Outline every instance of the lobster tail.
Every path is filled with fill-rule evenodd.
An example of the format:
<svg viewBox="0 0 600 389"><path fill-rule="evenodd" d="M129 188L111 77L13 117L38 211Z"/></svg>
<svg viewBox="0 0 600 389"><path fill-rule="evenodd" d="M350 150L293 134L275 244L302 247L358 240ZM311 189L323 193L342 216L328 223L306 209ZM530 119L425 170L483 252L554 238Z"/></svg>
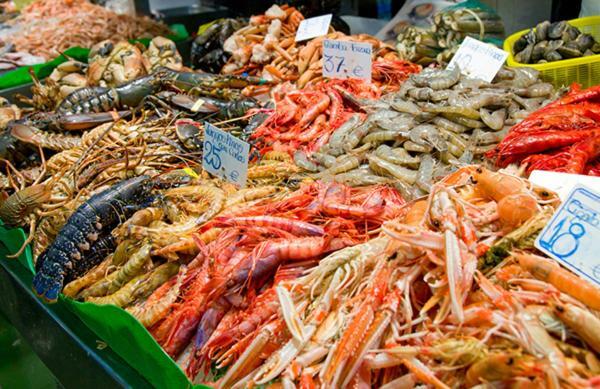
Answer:
<svg viewBox="0 0 600 389"><path fill-rule="evenodd" d="M35 275L33 279L33 290L37 296L43 298L49 302L56 302L58 295L62 289L64 281L64 275L61 266L57 263L49 263L45 264L42 264L41 269Z"/></svg>
<svg viewBox="0 0 600 389"><path fill-rule="evenodd" d="M110 232L124 220L128 218L136 211L145 206L151 197L149 191L151 187L149 176L140 176L122 181L110 188L93 196L79 207L69 218L54 241L40 257L36 266L36 274L33 280L33 289L37 295L49 301L56 301L64 283L77 278L102 261L110 252L114 251L116 243Z"/></svg>

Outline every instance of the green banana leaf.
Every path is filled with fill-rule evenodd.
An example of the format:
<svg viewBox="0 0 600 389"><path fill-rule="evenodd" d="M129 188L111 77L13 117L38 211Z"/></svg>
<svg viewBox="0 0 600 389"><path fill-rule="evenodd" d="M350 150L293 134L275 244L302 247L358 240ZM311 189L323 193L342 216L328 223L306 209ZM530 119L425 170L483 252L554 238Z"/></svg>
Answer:
<svg viewBox="0 0 600 389"><path fill-rule="evenodd" d="M29 66L24 66L5 73L0 78L0 90L23 85L32 82L30 71L32 69L37 79L42 79L49 76L56 67L62 63L66 62L70 58L87 63L89 48L73 47L66 50L63 54L52 60L45 63ZM169 27L173 33L167 37L175 42L177 42L187 39L189 35L184 25L180 24L175 24ZM151 39L144 38L129 41L133 43L138 42L148 46Z"/></svg>
<svg viewBox="0 0 600 389"><path fill-rule="evenodd" d="M174 361L167 355L150 334L134 317L124 310L116 306L108 305L97 305L92 303L80 302L61 295L56 303L64 305L69 309L115 352L151 383L156 387L163 388L187 389L188 388L199 389L209 388L204 385L193 385ZM12 252L16 252L25 241L26 235L22 229L7 229L0 220L0 240ZM31 245L17 259L22 265L34 273ZM1 260L11 260L5 258Z"/></svg>

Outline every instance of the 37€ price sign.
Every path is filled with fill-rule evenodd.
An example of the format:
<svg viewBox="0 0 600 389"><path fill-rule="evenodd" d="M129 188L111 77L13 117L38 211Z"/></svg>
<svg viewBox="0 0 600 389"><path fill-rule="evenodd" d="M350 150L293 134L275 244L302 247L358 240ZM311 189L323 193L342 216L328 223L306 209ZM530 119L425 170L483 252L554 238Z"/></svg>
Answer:
<svg viewBox="0 0 600 389"><path fill-rule="evenodd" d="M323 63L322 72L324 77L342 79L353 78L371 81L372 53L372 45L369 43L334 40L323 40Z"/></svg>

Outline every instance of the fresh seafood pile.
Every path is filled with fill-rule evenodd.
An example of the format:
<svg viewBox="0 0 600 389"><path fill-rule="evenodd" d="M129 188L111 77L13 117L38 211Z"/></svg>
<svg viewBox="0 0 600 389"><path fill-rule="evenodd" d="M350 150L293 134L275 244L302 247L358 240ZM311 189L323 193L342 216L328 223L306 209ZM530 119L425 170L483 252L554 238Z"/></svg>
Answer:
<svg viewBox="0 0 600 389"><path fill-rule="evenodd" d="M227 331L240 328L224 318L205 344L214 346L206 352L218 369L227 369L217 383L218 388L255 386L279 381L284 387L411 387L422 384L438 388L472 387L483 383L501 385L537 385L541 387L589 387L598 373L599 336L595 329L600 322L593 311L599 308L600 290L547 259L516 249L492 266L478 260L506 234L530 224L557 205L557 198L517 177L469 166L435 188L427 198L411 204L401 218L384 223L383 234L367 242L339 250L327 256L302 276L278 282L274 287L280 309L242 338ZM243 316L248 318L262 311L251 304ZM531 240L537 230L531 229L521 240ZM528 205L515 209L524 200Z"/></svg>
<svg viewBox="0 0 600 389"><path fill-rule="evenodd" d="M239 74L244 73L259 75L263 78L280 82L287 81L293 81L300 89L309 83L323 80L322 74L322 43L324 39L333 39L372 43L374 60L381 59L398 59L393 48L366 34L353 35L349 36L339 32L335 32L331 30L329 34L304 42L295 42L295 35L299 24L304 18L300 12L292 7L274 5L263 14L251 17L249 25L238 30L226 40L223 46L224 51L231 55L228 61L222 68L223 73ZM259 88L255 93L264 92L264 88Z"/></svg>
<svg viewBox="0 0 600 389"><path fill-rule="evenodd" d="M183 70L182 58L177 50L174 42L163 37L154 37L146 50L142 45L134 45L125 41L114 44L110 40L104 41L92 46L88 58L87 84L91 86L114 87L151 73L161 67L165 67L176 71Z"/></svg>
<svg viewBox="0 0 600 389"><path fill-rule="evenodd" d="M250 72L271 62L275 56L291 61L290 51L296 51L294 40L297 28L304 17L295 7L273 5L264 14L251 17L248 25L236 31L226 39L223 45L223 50L231 56L221 71L224 73L235 73Z"/></svg>
<svg viewBox="0 0 600 389"><path fill-rule="evenodd" d="M600 87L596 86L581 91L575 84L571 91L560 99L530 114L527 118L511 128L507 135L494 150L489 151L487 157L494 159L497 166L506 166L511 163L518 163L526 167L528 173L534 170L548 170L575 174L600 175L600 130L598 126L598 113L600 113Z"/></svg>
<svg viewBox="0 0 600 389"><path fill-rule="evenodd" d="M39 269L34 282L35 291L52 299L66 280L65 294L99 304L112 304L124 307L145 325L169 355L178 361L192 379L207 361L207 352L227 351L222 342L250 334L244 320L255 320L257 325L266 324L278 310L275 286L283 280L297 277L328 253L367 240L383 221L398 216L404 202L395 190L380 185L356 190L339 184L310 183L289 194L282 187L268 186L237 190L226 184L196 178L185 185L161 191L164 199L134 213L136 207L149 199L150 177L141 176L120 183L92 197L73 214L53 244L40 256ZM103 220L101 228L94 224L84 227L95 231L95 241L69 243L77 238L73 229L94 218L90 216L80 220L85 212L94 212ZM241 316L249 306L265 308L251 318ZM85 246L91 251L99 244L108 249L95 256L86 253ZM126 222L117 227L115 215L125 216ZM77 255L86 255L86 261L78 260ZM206 343L220 336L220 342Z"/></svg>
<svg viewBox="0 0 600 389"><path fill-rule="evenodd" d="M171 32L164 24L156 22L146 17L134 17L127 15L119 15L103 7L93 4L86 0L42 0L34 2L22 9L19 16L8 22L12 27L11 32L4 37L9 43L14 44L17 51L23 51L49 60L59 55L67 49L74 46L88 48L99 42L109 39L115 42L126 40L163 35L167 35Z"/></svg>
<svg viewBox="0 0 600 389"><path fill-rule="evenodd" d="M247 306L264 307L254 318L256 325L264 323L278 310L273 282L278 283L282 269L297 276L328 253L368 239L369 233L381 226L382 221L398 213L403 201L393 189L378 187L351 189L339 184L313 183L275 201L259 203L252 207L223 213L200 230L219 229L216 239L207 245L194 260L200 268L196 277L164 320L153 327L151 333L170 355L177 358L191 379L207 361L208 351L216 351L213 347L226 351L228 347L220 342L208 344L213 336L222 335L221 342L232 337L237 340L250 334L242 314ZM183 351L195 333L195 337L187 351ZM211 293L206 292L207 281L211 286Z"/></svg>
<svg viewBox="0 0 600 389"><path fill-rule="evenodd" d="M600 53L600 45L591 34L583 33L577 28L565 21L553 22L545 21L540 23L533 29L521 36L513 45L513 54L516 62L529 64L544 63L567 59L593 55Z"/></svg>
<svg viewBox="0 0 600 389"><path fill-rule="evenodd" d="M304 154L310 154L319 149L328 142L332 132L349 119L354 114L355 118L362 117L353 101L349 101L343 96L352 96L352 99L379 99L382 90L395 90L409 75L419 71L420 67L409 62L384 60L375 62L373 69L377 68L383 82L380 87L362 80L351 79L345 80L328 80L312 83L303 89L294 90L288 85L282 85L273 92L275 107L267 118L255 129L250 137L254 145L262 153L269 150L284 151L291 155L298 151L295 155L296 164L311 171L316 168L313 163L307 160Z"/></svg>
<svg viewBox="0 0 600 389"><path fill-rule="evenodd" d="M140 44L132 44L126 41L114 43L110 40L99 42L90 49L87 63L71 59L58 65L44 82L36 82L33 92L33 98L29 103L40 110L53 110L64 99L76 90L86 87L117 87L154 72L164 67L175 71L183 70L182 58L178 52L173 41L160 36L152 39L147 49Z"/></svg>
<svg viewBox="0 0 600 389"><path fill-rule="evenodd" d="M191 66L195 69L199 69L211 73L219 73L221 69L225 64L231 55L223 49L226 40L236 31L244 26L243 21L238 19L219 19L200 27L197 35L192 44L191 53Z"/></svg>
<svg viewBox="0 0 600 389"><path fill-rule="evenodd" d="M438 388L472 387L483 383L501 385L531 385L540 387L591 386L598 371L598 333L595 329L600 322L593 312L599 305L600 290L547 259L522 250L513 252L490 268L477 260L506 233L524 226L553 208L551 194L539 191L518 177L468 167L446 184L438 185L426 199L409 205L404 216L384 224L384 234L367 242L337 251L324 258L303 276L279 282L275 287L280 309L267 321L253 328L251 333L242 338L221 335L219 326L206 344L228 342L208 355L216 359L216 368L226 370L216 387L224 388L280 382L283 386L322 387L411 387L422 384ZM502 205L515 202L528 198L528 207L516 211ZM249 306L245 313L246 318L256 314L257 307ZM530 240L535 229L523 235L523 240ZM478 184L468 183L472 176ZM460 190L451 188L461 183Z"/></svg>
<svg viewBox="0 0 600 389"><path fill-rule="evenodd" d="M482 160L484 155L503 139L510 127L526 117L529 113L547 103L553 97L553 86L540 81L538 72L528 68L502 69L492 83L469 79L461 75L458 68L450 70L439 70L428 68L417 74L411 75L398 92L389 94L378 100L358 100L357 102L367 113L364 121L358 112L337 128L320 148L306 151L306 156L313 169L303 165L308 170L318 171L316 177L354 185L393 182L407 200L418 197L429 192L434 181L450 173L458 165Z"/></svg>
<svg viewBox="0 0 600 389"><path fill-rule="evenodd" d="M10 44L4 44L0 49L0 71L5 71L13 69L22 66L26 66L33 65L45 62L45 58L38 56L32 55L26 52L14 51L14 45Z"/></svg>
<svg viewBox="0 0 600 389"><path fill-rule="evenodd" d="M94 40L87 63L70 60L58 66L43 84L35 78L28 109L0 101L0 218L7 228L27 227L29 235L16 257L31 243L35 269L33 291L51 303L61 296L91 304L117 306L136 318L163 349L192 382L223 388L281 386L286 388L407 387L594 387L600 375L600 290L534 251L534 242L561 202L555 194L520 177L525 170L545 169L600 176L599 87L572 90L559 98L552 85L541 81L539 72L528 67L502 68L491 83L463 77L459 69L427 68L398 58L391 48L367 35L349 36L336 32L301 43L293 39L303 16L295 7L275 5L248 22L223 18L201 28L194 44L194 66L209 72L195 72L185 68L173 42L157 35L147 49L124 40ZM435 16L435 27L416 42L432 49L415 60L444 62L465 36L489 37L504 32L500 18L483 10L452 9ZM212 176L202 169L205 121L251 144L245 187ZM374 48L372 81L321 78L323 38L370 42ZM54 14L73 16L94 7L81 1L61 3L44 0L29 7L22 18L50 19ZM232 155L237 142L229 142L224 151ZM522 163L497 172L488 169Z"/></svg>
<svg viewBox="0 0 600 389"><path fill-rule="evenodd" d="M452 8L434 15L434 24L429 28L425 28L408 25L403 26L397 35L397 48L400 58L424 65L432 63L445 64L449 62L465 37L469 36L481 40L493 38L503 39L504 30L503 22L497 14L482 9Z"/></svg>

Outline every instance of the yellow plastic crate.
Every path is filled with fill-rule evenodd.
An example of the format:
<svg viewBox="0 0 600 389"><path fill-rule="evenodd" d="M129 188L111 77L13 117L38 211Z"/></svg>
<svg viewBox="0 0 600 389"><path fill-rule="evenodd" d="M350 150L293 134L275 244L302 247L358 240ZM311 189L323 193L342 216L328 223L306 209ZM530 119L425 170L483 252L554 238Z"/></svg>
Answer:
<svg viewBox="0 0 600 389"><path fill-rule="evenodd" d="M523 66L528 66L540 71L543 79L557 87L567 86L574 82L581 84L585 88L600 84L600 54L584 57L563 60L540 64L524 64L516 62L513 56L512 48L516 40L529 31L529 29L514 33L506 39L504 43L504 50L509 53L507 64L514 67ZM580 29L583 33L587 33L593 36L596 41L600 42L600 16L591 16L568 21L570 24Z"/></svg>

